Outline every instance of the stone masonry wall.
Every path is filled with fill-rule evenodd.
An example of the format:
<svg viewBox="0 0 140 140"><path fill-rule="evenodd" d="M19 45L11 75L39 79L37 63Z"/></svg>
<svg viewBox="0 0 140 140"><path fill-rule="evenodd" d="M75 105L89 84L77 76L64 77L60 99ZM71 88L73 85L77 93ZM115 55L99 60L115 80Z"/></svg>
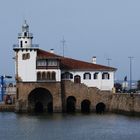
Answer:
<svg viewBox="0 0 140 140"><path fill-rule="evenodd" d="M17 90L18 88L17 92L18 92L17 94L18 98L16 102L16 111L19 112L27 112L28 106L28 97L31 92L32 91L37 88L44 88L50 91L51 94L53 98L53 108L54 112L61 112L62 110L61 94L61 88L60 83L52 83L54 82L50 83L51 82L47 83L42 83L44 82L40 83L42 82L38 83L17 83Z"/></svg>
<svg viewBox="0 0 140 140"><path fill-rule="evenodd" d="M98 88L94 87L87 87L86 85L82 84L76 84L70 81L62 81L62 83L17 83L17 85L18 91L17 89L18 94L17 95L19 96L16 102L16 111L20 112L27 112L28 108L28 97L32 90L36 89L37 88L44 88L48 90L49 90L53 97L53 111L55 112L59 112L66 111L66 102L68 97L71 96L75 97L76 101L76 110L77 112L81 111L81 105L82 101L86 99L90 101L91 104L90 105L91 112L95 112L96 108L96 105L101 102L105 104L106 108L106 111L113 112L125 112L140 113L140 95L138 94L127 94L121 93L115 94L109 91L100 91Z"/></svg>

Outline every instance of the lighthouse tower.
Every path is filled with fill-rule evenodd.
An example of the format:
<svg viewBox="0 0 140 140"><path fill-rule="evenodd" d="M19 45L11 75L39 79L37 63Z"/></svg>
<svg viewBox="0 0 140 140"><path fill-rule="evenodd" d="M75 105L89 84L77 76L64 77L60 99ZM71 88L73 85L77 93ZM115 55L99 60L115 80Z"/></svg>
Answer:
<svg viewBox="0 0 140 140"><path fill-rule="evenodd" d="M36 59L37 55L38 45L32 44L33 34L29 32L29 26L25 20L22 26L22 32L18 34L18 44L16 45L14 45L15 57L16 63L15 68L16 72L16 80L20 82L31 82L36 81Z"/></svg>
<svg viewBox="0 0 140 140"><path fill-rule="evenodd" d="M20 33L18 34L19 46L21 48L31 48L32 46L32 42L33 36L30 32L29 34L29 26L26 22L26 20L25 20L23 25L22 26L22 33Z"/></svg>

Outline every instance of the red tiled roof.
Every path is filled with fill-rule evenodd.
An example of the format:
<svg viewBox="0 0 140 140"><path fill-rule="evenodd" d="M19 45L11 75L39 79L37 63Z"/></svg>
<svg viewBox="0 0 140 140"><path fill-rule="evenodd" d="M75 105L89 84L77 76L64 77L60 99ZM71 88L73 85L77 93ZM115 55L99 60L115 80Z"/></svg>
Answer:
<svg viewBox="0 0 140 140"><path fill-rule="evenodd" d="M90 63L88 62L77 60L70 58L60 56L56 54L52 53L39 49L38 48L37 55L38 57L45 58L56 58L60 60L61 62L60 67L62 68L60 69L75 70L97 70L101 71L99 70L110 71L116 71L117 69L115 68L102 65Z"/></svg>

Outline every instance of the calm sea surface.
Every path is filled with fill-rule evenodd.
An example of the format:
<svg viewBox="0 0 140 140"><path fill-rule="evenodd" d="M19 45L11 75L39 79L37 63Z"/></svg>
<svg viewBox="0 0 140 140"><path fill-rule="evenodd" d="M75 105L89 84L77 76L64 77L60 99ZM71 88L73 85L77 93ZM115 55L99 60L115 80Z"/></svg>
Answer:
<svg viewBox="0 0 140 140"><path fill-rule="evenodd" d="M4 113L0 113L0 140L140 140L140 117L134 117L112 114L106 114L102 115L92 114L85 115L81 114L69 115L71 114L63 114L41 115L32 115L18 114L6 112Z"/></svg>

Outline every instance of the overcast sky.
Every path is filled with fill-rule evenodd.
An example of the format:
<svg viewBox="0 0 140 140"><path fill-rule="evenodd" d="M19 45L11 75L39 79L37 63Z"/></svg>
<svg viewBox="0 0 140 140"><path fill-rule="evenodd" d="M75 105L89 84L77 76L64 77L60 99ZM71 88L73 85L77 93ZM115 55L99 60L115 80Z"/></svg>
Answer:
<svg viewBox="0 0 140 140"><path fill-rule="evenodd" d="M62 54L62 45L61 41L64 35L66 41L65 50L65 56L71 57L77 59L86 61L91 62L92 56L97 56L97 63L105 65L108 65L107 59L110 58L110 66L116 67L118 69L116 73L116 78L121 80L127 75L129 80L129 56L133 56L132 65L132 78L136 80L140 79L140 12L140 0L1 0L0 7L0 45L1 49L0 54L0 73L1 75L5 74L14 76L14 61L12 58L14 55L13 48L13 44L18 44L17 38L17 34L21 32L21 26L25 18L30 27L30 32L34 34L33 44L39 44L40 48L46 50L54 49L57 54Z"/></svg>

